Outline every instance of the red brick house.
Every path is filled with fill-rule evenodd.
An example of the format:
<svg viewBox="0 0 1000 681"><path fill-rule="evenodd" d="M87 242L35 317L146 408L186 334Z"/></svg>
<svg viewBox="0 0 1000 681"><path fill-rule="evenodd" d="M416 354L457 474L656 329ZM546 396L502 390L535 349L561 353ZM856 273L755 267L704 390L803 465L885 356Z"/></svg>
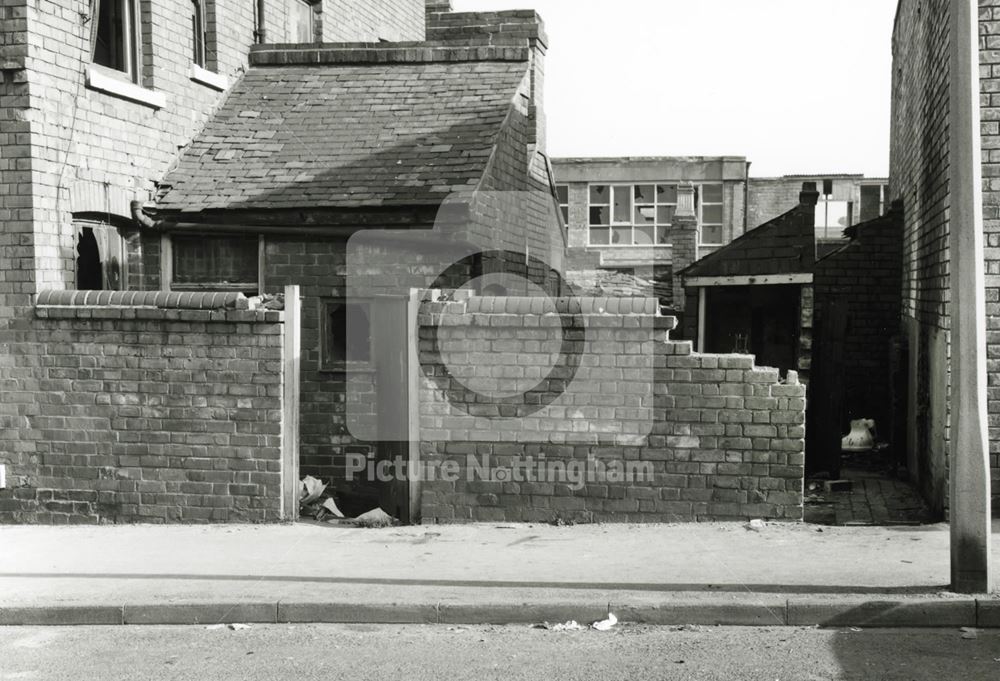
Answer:
<svg viewBox="0 0 1000 681"><path fill-rule="evenodd" d="M347 375L337 363L333 322L342 311L344 242L351 233L367 227L430 227L443 198L453 191L552 190L544 143L542 104L544 33L535 13L449 14L449 3L397 0L339 2L336 20L327 19L328 3L301 0L158 2L127 0L57 0L42 10L26 0L0 7L0 28L7 38L0 57L0 223L0 382L0 459L6 488L0 489L0 519L21 522L272 520L291 515L294 480L276 457L295 429L281 409L284 316L278 312L236 310L237 298L200 297L206 289L266 294L294 282L303 288L302 471L328 476L354 441L337 422ZM517 243L530 243L542 260L562 248L554 197ZM75 297L39 293L82 288L123 289L126 293ZM468 220L473 229L490 235L494 217ZM136 297L141 291L173 291L173 296Z"/></svg>

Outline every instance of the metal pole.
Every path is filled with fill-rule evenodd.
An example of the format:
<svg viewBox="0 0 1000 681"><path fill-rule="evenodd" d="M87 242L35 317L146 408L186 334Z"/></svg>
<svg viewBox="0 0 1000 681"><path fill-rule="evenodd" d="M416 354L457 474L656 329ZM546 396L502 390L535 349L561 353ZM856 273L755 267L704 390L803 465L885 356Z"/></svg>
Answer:
<svg viewBox="0 0 1000 681"><path fill-rule="evenodd" d="M949 141L950 249L951 380L950 513L951 543L951 587L961 593L982 593L991 591L990 489L987 418L986 328L979 75L978 0L951 0L951 56Z"/></svg>

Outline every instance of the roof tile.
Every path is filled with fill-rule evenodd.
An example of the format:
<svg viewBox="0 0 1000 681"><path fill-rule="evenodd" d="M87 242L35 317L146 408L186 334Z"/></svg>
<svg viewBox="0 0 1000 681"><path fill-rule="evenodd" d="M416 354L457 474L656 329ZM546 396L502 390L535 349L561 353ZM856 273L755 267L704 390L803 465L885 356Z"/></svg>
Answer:
<svg viewBox="0 0 1000 681"><path fill-rule="evenodd" d="M157 201L158 211L191 213L209 209L325 208L406 205L439 201L449 189L474 185L482 176L497 137L529 68L524 61L454 61L446 62L305 65L252 67L163 181L163 190Z"/></svg>

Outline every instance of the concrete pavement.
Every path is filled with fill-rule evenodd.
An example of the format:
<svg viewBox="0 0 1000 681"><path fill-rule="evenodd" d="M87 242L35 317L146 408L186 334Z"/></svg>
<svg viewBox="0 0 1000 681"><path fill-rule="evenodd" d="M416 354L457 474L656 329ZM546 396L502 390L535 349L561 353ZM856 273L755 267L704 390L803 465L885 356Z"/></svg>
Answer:
<svg viewBox="0 0 1000 681"><path fill-rule="evenodd" d="M1000 597L967 598L945 593L948 580L948 526L866 528L770 524L758 533L738 524L546 526L523 525L420 526L373 530L302 523L276 526L194 526L0 527L0 624L78 624L252 622L410 622L497 623L599 619L609 606L630 621L664 624L817 624L879 626L1000 626ZM994 527L993 538L1000 556L1000 525Z"/></svg>

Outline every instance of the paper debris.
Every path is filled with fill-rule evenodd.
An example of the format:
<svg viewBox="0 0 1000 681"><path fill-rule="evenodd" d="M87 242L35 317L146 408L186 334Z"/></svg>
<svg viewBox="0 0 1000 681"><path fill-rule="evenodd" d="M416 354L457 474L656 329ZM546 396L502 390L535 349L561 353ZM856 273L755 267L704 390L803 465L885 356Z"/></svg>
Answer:
<svg viewBox="0 0 1000 681"><path fill-rule="evenodd" d="M591 625L593 629L600 631L608 631L618 623L617 617L612 613L609 612L606 619L595 622Z"/></svg>
<svg viewBox="0 0 1000 681"><path fill-rule="evenodd" d="M551 627L551 630L556 631L576 631L583 630L583 627L576 620L571 620L564 623L556 624Z"/></svg>
<svg viewBox="0 0 1000 681"><path fill-rule="evenodd" d="M749 530L756 531L760 531L766 527L766 523L761 519L753 519L748 523L747 528Z"/></svg>
<svg viewBox="0 0 1000 681"><path fill-rule="evenodd" d="M961 630L962 634L961 638L967 640L973 640L978 639L978 629L971 627L962 627Z"/></svg>
<svg viewBox="0 0 1000 681"><path fill-rule="evenodd" d="M301 480L300 501L300 505L307 506L318 500L325 490L327 485L319 480L311 476L307 476Z"/></svg>
<svg viewBox="0 0 1000 681"><path fill-rule="evenodd" d="M234 631L240 631L250 629L252 625L241 623L232 623L227 626Z"/></svg>
<svg viewBox="0 0 1000 681"><path fill-rule="evenodd" d="M344 515L337 506L333 498L328 498L322 503L322 508L333 515L337 518L344 518Z"/></svg>

